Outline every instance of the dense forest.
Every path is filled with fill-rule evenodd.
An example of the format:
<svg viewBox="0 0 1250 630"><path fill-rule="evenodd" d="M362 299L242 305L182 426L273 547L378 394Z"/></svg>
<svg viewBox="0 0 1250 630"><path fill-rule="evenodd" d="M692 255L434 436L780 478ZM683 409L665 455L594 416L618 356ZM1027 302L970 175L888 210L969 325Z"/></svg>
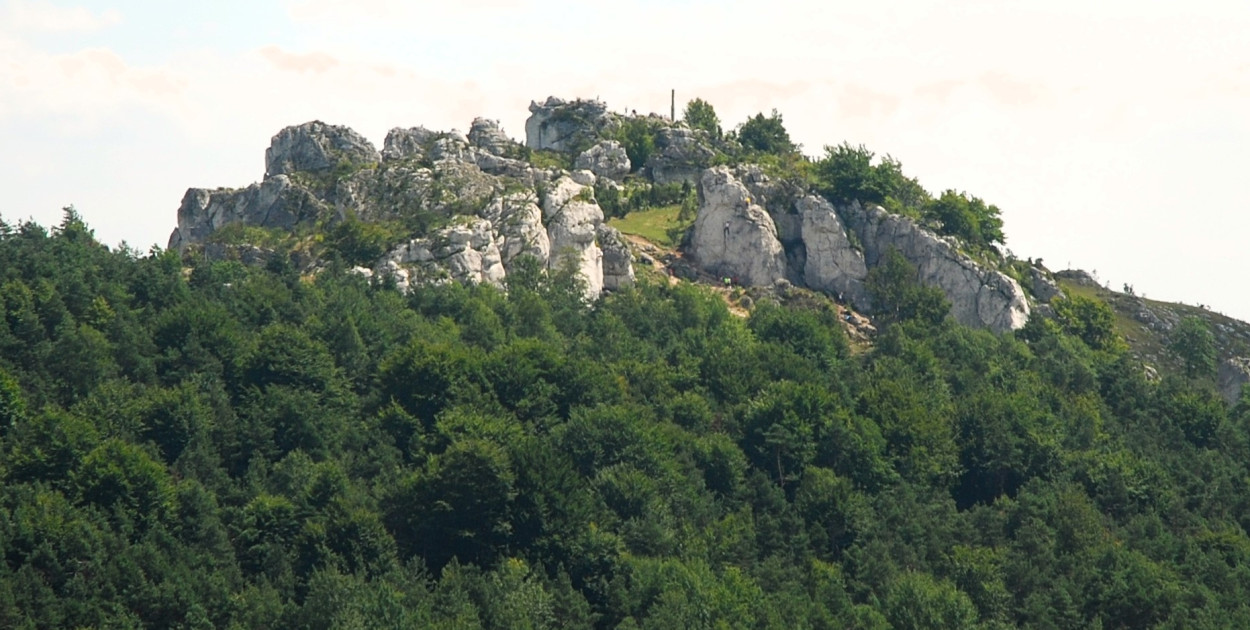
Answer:
<svg viewBox="0 0 1250 630"><path fill-rule="evenodd" d="M0 223L0 626L6 628L1104 628L1250 628L1250 406L1227 407L1201 368L1151 381L1114 333L1105 304L1075 296L1058 301L1053 319L1036 318L1015 334L997 335L952 324L940 292L918 286L902 259L874 271L869 284L885 315L872 347L850 346L831 306L814 297L791 305L760 300L745 319L731 314L720 297L694 285L647 281L589 304L572 274L510 271L507 289L449 284L403 292L334 263L315 274L302 273L281 255L260 266L104 246L71 209L57 228Z"/></svg>

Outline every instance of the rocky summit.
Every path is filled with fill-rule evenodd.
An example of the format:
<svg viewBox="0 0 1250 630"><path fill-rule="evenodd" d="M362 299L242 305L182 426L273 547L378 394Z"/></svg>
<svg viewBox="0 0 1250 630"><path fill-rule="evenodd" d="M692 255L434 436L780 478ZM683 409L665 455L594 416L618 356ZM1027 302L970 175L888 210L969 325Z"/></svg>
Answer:
<svg viewBox="0 0 1250 630"><path fill-rule="evenodd" d="M1022 328L1034 304L1047 302L1057 290L1044 269L1032 268L1024 278L1031 291L991 262L971 255L958 239L939 235L912 217L890 212L880 205L854 200L837 205L800 180L774 175L749 159L731 160L735 140L656 115L615 114L603 102L553 98L531 103L524 144L509 138L496 121L477 117L467 133L399 126L388 133L381 151L350 128L314 121L280 130L266 151L264 180L238 189L190 189L184 196L169 246L182 252L201 247L207 255L259 259L256 229L308 240L303 266L324 264L316 232L345 233L356 223L372 226L370 247L355 247L348 255L363 274L393 279L400 288L448 281L503 285L520 259L531 256L544 269L570 269L582 278L588 299L635 282L634 255L623 234L608 226L600 197L611 195L617 215L622 198L653 198L687 189L698 204L684 239L683 255L704 273L746 286L769 287L783 283L822 292L868 313L874 305L866 284L872 269L893 249L916 268L920 283L942 290L957 322L998 332ZM332 242L360 245L347 235Z"/></svg>

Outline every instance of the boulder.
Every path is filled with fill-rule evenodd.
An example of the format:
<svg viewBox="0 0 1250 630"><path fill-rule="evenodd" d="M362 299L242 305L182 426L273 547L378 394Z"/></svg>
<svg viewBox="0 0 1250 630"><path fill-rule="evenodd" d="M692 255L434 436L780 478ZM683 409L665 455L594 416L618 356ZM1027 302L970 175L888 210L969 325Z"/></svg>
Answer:
<svg viewBox="0 0 1250 630"><path fill-rule="evenodd" d="M599 101L577 100L570 102L552 96L542 103L532 102L529 107L531 114L525 125L527 147L536 150L570 151L574 147L583 147L593 142L602 131L615 123L615 117L608 112L605 104Z"/></svg>
<svg viewBox="0 0 1250 630"><path fill-rule="evenodd" d="M1042 270L1036 267L1029 267L1029 278L1031 293L1039 303L1045 304L1049 303L1052 299L1062 294L1062 290L1054 280L1050 278L1048 274Z"/></svg>
<svg viewBox="0 0 1250 630"><path fill-rule="evenodd" d="M598 243L603 252L602 259L603 280L604 290L619 290L633 285L636 278L632 263L632 255L628 244L622 235L617 229L601 224L598 229Z"/></svg>
<svg viewBox="0 0 1250 630"><path fill-rule="evenodd" d="M822 198L809 195L801 199L795 205L801 220L801 238L805 249L804 282L810 288L826 292L858 305L868 305L868 297L864 284L867 274L867 269L863 254L852 246L845 229L832 205Z"/></svg>
<svg viewBox="0 0 1250 630"><path fill-rule="evenodd" d="M474 147L492 155L503 157L514 157L518 152L519 146L503 132L498 122L480 117L473 120L467 138L469 143Z"/></svg>
<svg viewBox="0 0 1250 630"><path fill-rule="evenodd" d="M1230 405L1235 405L1240 399L1242 391L1246 383L1250 381L1250 358L1242 357L1230 357L1221 363L1218 372L1217 380L1219 389L1225 401Z"/></svg>
<svg viewBox="0 0 1250 630"><path fill-rule="evenodd" d="M770 286L786 276L786 257L771 217L763 208L750 202L750 193L727 167L715 167L704 172L699 182L699 208L694 227L690 253L693 259L704 269L716 275L736 278L739 283L752 286Z"/></svg>
<svg viewBox="0 0 1250 630"><path fill-rule="evenodd" d="M270 147L266 151L266 178L302 171L313 172L332 170L342 162L353 164L375 163L381 161L381 156L374 146L364 137L347 127L327 124L320 121L313 121L304 124L285 128L272 138Z"/></svg>
<svg viewBox="0 0 1250 630"><path fill-rule="evenodd" d="M577 169L591 170L597 177L619 182L631 171L632 165L626 152L620 143L614 140L603 140L584 151L575 159L574 166Z"/></svg>
<svg viewBox="0 0 1250 630"><path fill-rule="evenodd" d="M222 189L212 190L192 188L185 193L178 211L178 226L171 235L168 248L183 251L188 246L204 242L210 235L226 225L237 223L259 227L292 230L298 225L314 223L331 210L310 192L295 184L285 175L277 175L243 189Z"/></svg>
<svg viewBox="0 0 1250 630"><path fill-rule="evenodd" d="M384 147L381 154L384 160L418 159L424 159L428 150L439 134L423 127L416 127L412 128L394 128L389 131L384 141Z"/></svg>
<svg viewBox="0 0 1250 630"><path fill-rule="evenodd" d="M707 167L715 156L715 152L711 147L706 133L679 126L662 128L656 136L656 151L648 160L646 166L653 182L658 185L665 185L677 182L687 182L695 185L699 180L703 169Z"/></svg>
<svg viewBox="0 0 1250 630"><path fill-rule="evenodd" d="M996 270L984 267L958 251L956 242L952 239L942 238L905 217L893 214L876 205L864 206L855 202L841 209L840 215L862 244L865 261L869 268L876 266L891 249L896 249L916 268L922 285L940 287L952 304L951 313L957 321L967 326L986 328L995 332L1015 330L1024 326L1030 313L1025 293L1015 280Z"/></svg>

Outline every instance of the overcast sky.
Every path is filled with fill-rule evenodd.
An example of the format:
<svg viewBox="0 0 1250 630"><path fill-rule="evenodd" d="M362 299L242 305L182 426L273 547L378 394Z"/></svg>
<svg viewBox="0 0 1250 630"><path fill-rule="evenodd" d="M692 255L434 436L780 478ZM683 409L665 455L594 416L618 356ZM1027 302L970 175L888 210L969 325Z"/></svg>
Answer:
<svg viewBox="0 0 1250 630"><path fill-rule="evenodd" d="M577 2L534 0L218 0L196 3L129 0L0 0L0 217L56 225L63 207L72 203L107 244L165 245L186 187L246 186L264 176L263 151L280 128L314 119L350 126L380 145L388 129L399 125L466 130L475 115L498 119L510 135L522 141L528 103L548 96L601 98L613 109L668 112L670 88L681 103L698 96L712 103L727 127L775 107L808 155L845 140L894 157L929 190L962 189L1002 208L1009 247L1018 257L1041 257L1051 269L1085 268L1118 290L1127 282L1149 297L1198 304L1250 321L1247 174L1250 164L1250 1L1058 0L699 1Z"/></svg>

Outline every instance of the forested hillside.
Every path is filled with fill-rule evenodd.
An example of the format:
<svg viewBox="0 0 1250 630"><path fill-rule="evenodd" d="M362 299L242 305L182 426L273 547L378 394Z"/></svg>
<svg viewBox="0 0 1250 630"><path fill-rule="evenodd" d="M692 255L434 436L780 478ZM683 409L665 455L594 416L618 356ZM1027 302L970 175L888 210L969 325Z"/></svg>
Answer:
<svg viewBox="0 0 1250 630"><path fill-rule="evenodd" d="M1150 381L1113 330L1109 308L1091 297L1057 298L1054 319L1033 318L1021 331L998 335L953 324L940 292L915 285L906 262L897 256L871 273L867 284L882 314L873 348L852 354L832 308L813 298L800 308L760 302L742 319L700 286L646 281L588 304L576 277L518 264L501 289L452 283L399 292L384 279L365 280L338 263L304 276L281 254L258 266L104 247L72 211L51 231L27 222L0 229L0 628L1147 628L1250 628L1250 406L1227 407L1201 369Z"/></svg>

